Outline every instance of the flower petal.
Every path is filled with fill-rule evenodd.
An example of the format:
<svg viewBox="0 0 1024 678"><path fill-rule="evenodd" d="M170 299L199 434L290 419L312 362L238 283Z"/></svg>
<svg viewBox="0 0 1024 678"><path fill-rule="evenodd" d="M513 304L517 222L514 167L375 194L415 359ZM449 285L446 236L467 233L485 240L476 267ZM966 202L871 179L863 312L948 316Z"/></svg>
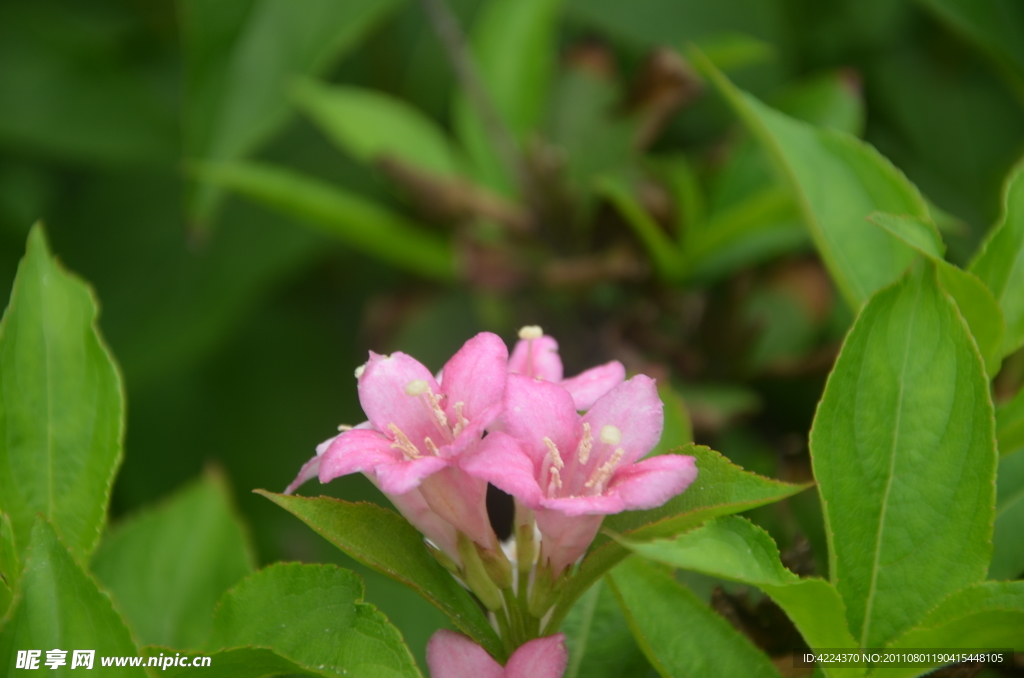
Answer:
<svg viewBox="0 0 1024 678"><path fill-rule="evenodd" d="M626 509L623 499L617 495L609 493L592 496L578 496L547 498L542 499L541 503L544 507L558 512L570 518L587 515L607 515L621 512Z"/></svg>
<svg viewBox="0 0 1024 678"><path fill-rule="evenodd" d="M555 384L516 374L509 374L506 390L504 421L503 427L505 431L525 444L527 453L531 455L536 463L540 462L547 453L546 444L542 441L545 437L550 438L562 453L572 454L576 445L576 430L579 420L572 397L566 390Z"/></svg>
<svg viewBox="0 0 1024 678"><path fill-rule="evenodd" d="M625 368L618 360L610 362L587 370L574 377L562 380L560 385L568 391L573 397L576 409L582 411L590 409L597 400L625 379Z"/></svg>
<svg viewBox="0 0 1024 678"><path fill-rule="evenodd" d="M396 461L379 464L374 467L380 488L385 493L391 495L401 495L419 486L423 480L448 466L447 460L433 456L426 456L417 459Z"/></svg>
<svg viewBox="0 0 1024 678"><path fill-rule="evenodd" d="M522 339L518 341L508 362L507 371L556 383L560 382L563 377L563 365L558 352L558 342L552 337L544 335L539 338L530 340Z"/></svg>
<svg viewBox="0 0 1024 678"><path fill-rule="evenodd" d="M523 645L515 651L505 667L505 674L507 678L562 678L567 665L568 657L564 634L560 633L555 635L532 640Z"/></svg>
<svg viewBox="0 0 1024 678"><path fill-rule="evenodd" d="M284 494L289 495L293 494L299 487L309 480L319 475L320 465L320 456L316 455L302 466L298 475L294 481L285 488Z"/></svg>
<svg viewBox="0 0 1024 678"><path fill-rule="evenodd" d="M491 407L501 402L504 394L508 355L507 347L497 334L483 332L470 339L445 365L442 371L444 376L442 391L448 396L445 408L452 423L458 420L454 409L456 403L462 402L463 416L470 421Z"/></svg>
<svg viewBox="0 0 1024 678"><path fill-rule="evenodd" d="M541 507L535 513L537 526L542 535L542 555L548 562L556 578L567 567L584 555L600 528L604 515L583 515L571 517L560 511Z"/></svg>
<svg viewBox="0 0 1024 678"><path fill-rule="evenodd" d="M503 678L505 671L484 649L465 636L442 628L435 633L428 643L426 650L427 663L432 678Z"/></svg>
<svg viewBox="0 0 1024 678"><path fill-rule="evenodd" d="M419 489L413 489L401 495L389 495L390 501L409 522L420 532L457 563L462 563L457 548L457 536L455 528L429 508ZM379 487L376 476L368 474L372 482Z"/></svg>
<svg viewBox="0 0 1024 678"><path fill-rule="evenodd" d="M382 432L388 432L390 423L396 425L415 444L420 444L427 435L438 437L436 426L429 409L420 395L409 395L406 390L411 381L423 381L436 394L441 390L428 369L413 358L400 352L385 356L370 352L371 357L358 380L359 399L363 409L374 428Z"/></svg>
<svg viewBox="0 0 1024 678"><path fill-rule="evenodd" d="M624 506L623 510L645 510L658 507L685 490L695 479L698 473L693 456L666 454L647 459L632 465L621 468L612 479L607 493L621 498Z"/></svg>
<svg viewBox="0 0 1024 678"><path fill-rule="evenodd" d="M657 392L656 381L644 375L638 375L618 385L599 399L583 417L583 421L589 423L595 436L595 452L601 464L617 448L622 448L625 452L618 466L625 466L645 456L660 440L664 419L662 402ZM621 435L620 440L613 444L602 443L600 432L608 425L616 427Z"/></svg>
<svg viewBox="0 0 1024 678"><path fill-rule="evenodd" d="M537 481L534 461L524 450L518 440L502 432L495 432L488 435L481 443L477 451L461 460L458 464L467 474L486 481L518 499L530 508L537 508L543 493Z"/></svg>
<svg viewBox="0 0 1024 678"><path fill-rule="evenodd" d="M360 429L346 432L336 437L320 458L319 478L323 484L335 478L353 473L373 471L379 465L399 462L402 458L401 454L391 448L391 442L377 431Z"/></svg>
<svg viewBox="0 0 1024 678"><path fill-rule="evenodd" d="M458 467L450 466L424 480L420 488L421 494L432 511L476 542L486 548L497 548L497 539L491 526L486 507L487 483L464 472Z"/></svg>

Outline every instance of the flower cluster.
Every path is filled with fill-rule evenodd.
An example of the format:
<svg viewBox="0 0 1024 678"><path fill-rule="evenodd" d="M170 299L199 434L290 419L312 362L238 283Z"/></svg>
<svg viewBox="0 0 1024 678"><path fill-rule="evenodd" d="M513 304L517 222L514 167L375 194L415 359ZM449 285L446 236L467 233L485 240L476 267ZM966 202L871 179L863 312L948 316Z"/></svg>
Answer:
<svg viewBox="0 0 1024 678"><path fill-rule="evenodd" d="M431 551L493 611L502 631L519 628L513 649L534 638L541 619L552 605L560 585L591 544L606 514L658 507L692 483L697 473L692 456L664 455L641 460L659 442L663 424L662 404L653 379L640 374L626 381L624 368L617 360L565 379L556 341L536 327L524 327L510 357L501 338L486 332L469 339L436 376L407 354L375 355L356 371L359 398L368 421L344 431L319 446L288 492L317 475L322 483L356 471L365 474L426 538ZM503 546L492 530L485 503L488 482L515 498L515 541ZM514 616L528 611L532 623L511 624ZM526 610L509 610L518 600Z"/></svg>

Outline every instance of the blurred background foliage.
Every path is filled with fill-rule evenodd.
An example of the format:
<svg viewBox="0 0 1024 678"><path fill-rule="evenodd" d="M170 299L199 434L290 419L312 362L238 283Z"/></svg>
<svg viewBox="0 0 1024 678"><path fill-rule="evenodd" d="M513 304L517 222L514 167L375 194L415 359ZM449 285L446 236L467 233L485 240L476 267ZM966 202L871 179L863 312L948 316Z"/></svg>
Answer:
<svg viewBox="0 0 1024 678"><path fill-rule="evenodd" d="M955 262L964 263L999 214L1002 179L1024 149L1024 8L1014 0L564 0L449 0L468 37L497 125L473 93L459 88L449 56L420 3L404 0L1 0L0 5L0 283L7 295L31 223L45 218L54 253L98 290L103 331L125 374L129 405L126 460L113 495L115 515L152 503L215 464L229 480L261 560L340 561L367 577L368 598L390 615L418 654L442 615L398 585L347 560L294 518L248 490L281 490L337 424L362 420L351 373L368 351L405 350L435 369L471 334L486 328L512 341L519 325L540 324L561 342L568 375L609 358L673 384L692 420L693 435L753 471L790 480L809 479L806 434L829 369L853 315L815 255L788 187L724 103L684 60L685 45L695 43L742 88L795 117L862 136L902 169L927 197ZM753 516L775 536L790 566L802 574L824 571L826 556L816 495L805 493ZM755 637L776 619L752 602L691 574L691 585ZM382 499L364 479L349 477L321 489L349 499ZM1016 393L1024 366L1019 355L1008 358L995 387L1000 398ZM763 647L795 641L762 637Z"/></svg>

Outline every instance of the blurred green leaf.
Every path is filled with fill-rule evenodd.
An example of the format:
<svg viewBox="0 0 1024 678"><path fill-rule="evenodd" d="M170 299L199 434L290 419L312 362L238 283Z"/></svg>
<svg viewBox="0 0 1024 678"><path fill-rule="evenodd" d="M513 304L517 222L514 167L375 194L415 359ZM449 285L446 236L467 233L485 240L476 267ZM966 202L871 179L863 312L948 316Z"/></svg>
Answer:
<svg viewBox="0 0 1024 678"><path fill-rule="evenodd" d="M242 194L292 216L356 249L394 265L433 279L449 280L455 277L455 259L451 246L441 239L412 224L403 217L360 196L311 177L304 176L291 170L258 163L204 164L196 170L203 179Z"/></svg>
<svg viewBox="0 0 1024 678"><path fill-rule="evenodd" d="M674 452L695 456L698 473L697 479L686 491L655 509L622 513L605 518L604 527L613 532L638 540L673 536L693 528L714 517L737 513L780 500L806 489L807 485L796 485L758 476L731 463L720 454L706 447L691 444ZM630 553L618 543L604 535L599 535L573 577L568 580L555 607L548 628L556 628L578 598L610 569Z"/></svg>
<svg viewBox="0 0 1024 678"><path fill-rule="evenodd" d="M1024 93L1024 7L1013 0L918 0L921 4L928 8L952 27L994 58L1003 66L1011 69L1017 87Z"/></svg>
<svg viewBox="0 0 1024 678"><path fill-rule="evenodd" d="M215 605L226 590L254 570L254 559L242 526L235 514L225 481L217 475L207 474L203 479L181 490L157 509L148 510L114 527L102 542L93 559L91 568L96 577L114 596L142 644L182 648L196 648L202 645L210 629Z"/></svg>
<svg viewBox="0 0 1024 678"><path fill-rule="evenodd" d="M46 518L40 515L34 521L21 584L12 612L6 620L0 638L0 667L6 667L6 675L14 675L17 650L34 649L46 650L58 648L68 650L66 671L70 669L72 661L71 649L95 649L94 669L99 668L101 656L137 656L136 646L125 624L112 606L109 598L83 570L66 548ZM137 667L101 668L102 675L146 677L145 670Z"/></svg>
<svg viewBox="0 0 1024 678"><path fill-rule="evenodd" d="M670 383L666 382L658 385L658 391L664 406L664 426L661 437L658 443L648 456L654 456L668 453L673 449L688 445L693 442L693 431L686 405L683 399Z"/></svg>
<svg viewBox="0 0 1024 678"><path fill-rule="evenodd" d="M205 647L212 652L210 667L173 668L167 675L202 675L238 678L258 677L296 671L303 674L339 678L346 676L365 676L369 678L422 677L399 632L372 605L362 602L365 587L357 575L333 565L278 563L257 572L226 593L218 605L212 633ZM148 648L150 657L161 648Z"/></svg>
<svg viewBox="0 0 1024 678"><path fill-rule="evenodd" d="M905 631L948 594L983 579L990 559L996 458L992 406L984 366L952 300L940 291L935 268L926 263L897 284L874 294L851 329L825 389L811 431L810 445L814 472L822 497L829 534L831 577L846 602L849 624L861 647L881 647Z"/></svg>
<svg viewBox="0 0 1024 678"><path fill-rule="evenodd" d="M14 598L14 593L5 580L0 579L0 622L2 622L3 618L6 614Z"/></svg>
<svg viewBox="0 0 1024 678"><path fill-rule="evenodd" d="M936 267L940 284L944 290L952 296L969 327L985 363L987 374L992 378L998 373L1001 362L1003 342L1006 328L1001 310L993 295L978 277L947 262L942 259L945 247L935 225L929 221L882 213L873 213L869 219L930 259Z"/></svg>
<svg viewBox="0 0 1024 678"><path fill-rule="evenodd" d="M1007 355L1024 345L1024 162L1016 166L1007 179L1004 190L1002 217L990 232L970 266L970 270L986 283L999 302L1006 320L1007 330L1003 346L1003 355Z"/></svg>
<svg viewBox="0 0 1024 678"><path fill-rule="evenodd" d="M1024 533L1024 454L1018 453L1002 457L999 463L997 474L997 490L996 509L993 536L993 552L988 574L989 579L1002 580L1015 579L1024 572L1024 541L1021 537Z"/></svg>
<svg viewBox="0 0 1024 678"><path fill-rule="evenodd" d="M180 0L181 30L185 55L185 145L189 158L222 162L242 159L271 137L286 120L289 110L287 87L297 75L321 73L345 52L353 48L400 0L364 0L360 2L337 2L333 0L307 0L299 12L291 0L229 0L221 3L204 0ZM190 216L201 226L211 218L220 196L216 186L200 185L190 199Z"/></svg>
<svg viewBox="0 0 1024 678"><path fill-rule="evenodd" d="M13 590L16 586L21 574L21 563L18 553L12 524L7 513L0 513L0 579L4 580L9 588ZM0 617L4 616L0 612Z"/></svg>
<svg viewBox="0 0 1024 678"><path fill-rule="evenodd" d="M75 3L38 2L0 4L0 128L0 143L6 146L36 150L57 158L88 163L145 164L170 165L178 156L178 136L172 98L162 96L165 76L157 60L136 50L126 59L131 42L156 38L151 30L125 30L132 18L129 12L108 6L105 12L90 11Z"/></svg>
<svg viewBox="0 0 1024 678"><path fill-rule="evenodd" d="M335 143L360 161L374 163L387 156L420 169L446 176L458 176L464 173L463 162L445 134L434 122L400 99L368 89L342 86L327 86L310 79L303 79L293 88L293 98L299 107L317 123Z"/></svg>
<svg viewBox="0 0 1024 678"><path fill-rule="evenodd" d="M603 579L593 585L576 603L563 622L560 629L565 635L570 657L564 678L648 678L651 667L636 643L623 613Z"/></svg>
<svg viewBox="0 0 1024 678"><path fill-rule="evenodd" d="M894 641L888 648L894 651L915 648L941 648L945 650L968 649L1015 649L1024 633L1024 582L985 582L961 590L949 596L927 614L918 625ZM909 678L925 673L927 669L886 667L874 670L870 675L898 678Z"/></svg>
<svg viewBox="0 0 1024 678"><path fill-rule="evenodd" d="M662 540L645 543L623 540L624 545L641 556L672 566L759 587L773 599L790 618L811 648L856 648L857 644L848 630L843 602L836 588L828 582L817 578L800 578L783 566L777 546L767 532L741 517L729 516L716 519L671 540ZM826 671L826 675L850 675L863 674L862 669L845 672Z"/></svg>
<svg viewBox="0 0 1024 678"><path fill-rule="evenodd" d="M857 308L875 291L896 280L913 259L914 251L899 240L866 224L863 218L876 210L927 218L927 207L917 190L902 173L871 147L844 133L812 127L782 114L736 88L698 51L692 50L694 59L752 131L774 156L789 178L821 256L840 289L852 307Z"/></svg>
<svg viewBox="0 0 1024 678"><path fill-rule="evenodd" d="M774 45L742 33L730 32L724 32L696 38L694 41L699 47L718 68L724 71L736 70L775 59L779 56Z"/></svg>
<svg viewBox="0 0 1024 678"><path fill-rule="evenodd" d="M724 619L707 607L691 592L661 569L635 557L618 566L607 576L607 580L629 622L638 643L653 666L666 678L681 676L713 675L728 678L778 677L779 673L768 658Z"/></svg>
<svg viewBox="0 0 1024 678"><path fill-rule="evenodd" d="M496 657L501 657L504 651L496 634L477 604L468 593L430 554L424 545L422 535L403 518L390 510L369 503L351 503L325 497L315 499L284 495L258 490L257 492L296 516L337 547L360 562L410 587L445 613L459 629L471 637Z"/></svg>
<svg viewBox="0 0 1024 678"><path fill-rule="evenodd" d="M32 228L0 331L0 510L9 514L19 548L26 548L36 513L42 513L54 524L77 558L87 558L98 542L105 522L111 486L122 458L123 424L123 393L119 373L96 328L97 305L89 287L58 264L49 251L41 224Z"/></svg>
<svg viewBox="0 0 1024 678"><path fill-rule="evenodd" d="M489 0L477 18L471 32L472 47L484 86L503 122L520 141L525 141L528 134L538 128L548 95L557 55L556 31L562 0ZM507 195L516 192L515 177L508 174L515 168L504 167L494 148L485 125L465 93L458 92L453 105L454 127L457 135L473 163L478 182Z"/></svg>
<svg viewBox="0 0 1024 678"><path fill-rule="evenodd" d="M806 121L817 127L832 129L858 137L863 134L866 113L864 102L859 90L859 84L852 73L840 71L818 75L790 86L783 90L773 101L774 106L780 111L795 118ZM724 70L710 55L712 60L720 69Z"/></svg>
<svg viewBox="0 0 1024 678"><path fill-rule="evenodd" d="M996 408L996 427L998 444L1001 455L1007 455L1024 448L1024 389L1021 389L1011 401Z"/></svg>
<svg viewBox="0 0 1024 678"><path fill-rule="evenodd" d="M599 193L610 201L643 245L656 269L663 278L670 281L680 281L686 273L685 262L677 244L673 242L658 223L650 216L633 196L627 184L617 177L605 176L599 180L597 187Z"/></svg>

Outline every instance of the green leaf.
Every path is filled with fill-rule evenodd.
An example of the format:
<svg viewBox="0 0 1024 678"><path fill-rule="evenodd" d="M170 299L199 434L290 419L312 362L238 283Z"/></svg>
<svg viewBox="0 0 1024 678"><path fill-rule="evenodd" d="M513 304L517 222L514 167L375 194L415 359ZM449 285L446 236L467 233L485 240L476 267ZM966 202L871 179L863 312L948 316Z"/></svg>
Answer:
<svg viewBox="0 0 1024 678"><path fill-rule="evenodd" d="M862 136L865 118L864 101L859 91L860 85L852 80L849 74L842 72L833 72L816 76L786 88L774 102L777 109L786 114L819 127L832 129L856 136Z"/></svg>
<svg viewBox="0 0 1024 678"><path fill-rule="evenodd" d="M302 175L291 170L258 163L201 165L197 173L206 180L244 195L300 220L319 231L336 238L353 248L399 267L433 279L450 280L455 277L455 258L451 245L389 210L362 197L314 178Z"/></svg>
<svg viewBox="0 0 1024 678"><path fill-rule="evenodd" d="M856 309L877 290L898 279L914 257L915 251L898 239L865 223L864 218L872 212L881 211L927 218L929 210L917 190L900 171L870 146L845 133L817 128L791 118L767 106L752 96L739 90L698 51L691 50L692 57L754 134L782 167L791 184L813 239L825 264L850 305Z"/></svg>
<svg viewBox="0 0 1024 678"><path fill-rule="evenodd" d="M624 545L641 556L672 566L759 587L783 609L812 648L856 648L857 644L848 630L845 608L836 588L826 581L815 578L801 579L783 566L776 544L765 530L740 517L729 516L716 519L671 540L661 540L645 543L623 540Z"/></svg>
<svg viewBox="0 0 1024 678"><path fill-rule="evenodd" d="M1010 454L1024 448L1024 389L1021 389L1012 401L996 408L996 427L999 450L1002 455Z"/></svg>
<svg viewBox="0 0 1024 678"><path fill-rule="evenodd" d="M362 88L346 86L327 86L310 79L303 79L293 88L293 98L299 107L317 123L335 143L361 161L371 163L388 156L426 171L448 176L458 176L464 174L462 162L443 131L431 120L404 101L380 92Z"/></svg>
<svg viewBox="0 0 1024 678"><path fill-rule="evenodd" d="M657 222L650 216L633 196L628 186L620 179L606 175L598 181L597 188L598 192L610 201L644 246L656 270L665 280L676 281L683 279L686 271L685 262L678 246L668 236Z"/></svg>
<svg viewBox="0 0 1024 678"><path fill-rule="evenodd" d="M223 479L212 473L201 480L181 490L159 508L145 511L115 527L102 542L93 559L92 570L97 578L115 597L142 644L194 649L202 644L210 629L215 605L225 591L254 570L254 560L244 532L231 504L229 491Z"/></svg>
<svg viewBox="0 0 1024 678"><path fill-rule="evenodd" d="M505 125L521 141L539 125L555 65L557 22L562 0L490 0L482 10L473 27L471 39L474 54L484 85ZM486 128L478 113L464 93L458 92L453 106L454 124L457 135L472 161L480 182L497 191L508 194L514 191L514 178L507 173L513 168L503 167L491 144Z"/></svg>
<svg viewBox="0 0 1024 678"><path fill-rule="evenodd" d="M0 576L6 583L10 589L14 589L21 574L21 563L19 558L12 524L6 513L0 513Z"/></svg>
<svg viewBox="0 0 1024 678"><path fill-rule="evenodd" d="M746 34L733 32L723 32L696 39L695 42L699 47L718 68L724 71L736 70L768 62L778 58L778 51L774 45Z"/></svg>
<svg viewBox="0 0 1024 678"><path fill-rule="evenodd" d="M692 427L686 404L683 399L668 381L658 385L658 391L664 406L664 426L660 440L649 456L655 456L668 453L673 449L689 445L693 439Z"/></svg>
<svg viewBox="0 0 1024 678"><path fill-rule="evenodd" d="M933 609L913 628L889 645L892 650L918 648L941 648L945 650L968 649L1018 649L1024 634L1024 581L1011 582L985 582L954 593ZM919 668L887 668L874 670L870 675L898 678L909 678L926 672Z"/></svg>
<svg viewBox="0 0 1024 678"><path fill-rule="evenodd" d="M770 660L725 620L703 604L694 594L658 567L634 558L621 564L607 576L607 580L629 622L638 643L651 663L662 676L709 676L754 678L759 677L775 677L779 675Z"/></svg>
<svg viewBox="0 0 1024 678"><path fill-rule="evenodd" d="M256 491L296 516L337 547L360 562L410 587L446 614L459 629L471 637L495 657L503 657L504 651L497 636L479 607L464 588L431 556L424 545L422 535L403 518L393 511L368 503L351 503L326 497L314 498L290 496L259 490Z"/></svg>
<svg viewBox="0 0 1024 678"><path fill-rule="evenodd" d="M810 444L814 474L819 484L829 537L831 579L843 596L851 629L862 647L880 647L913 625L918 618L948 594L984 578L990 556L996 458L992 406L984 366L953 301L939 288L934 267L927 263L895 285L878 292L864 308L847 337L827 385L811 430Z"/></svg>
<svg viewBox="0 0 1024 678"><path fill-rule="evenodd" d="M225 162L242 159L273 135L287 119L289 108L287 87L297 75L322 73L345 52L351 49L389 12L399 4L399 0L364 0L360 2L337 2L333 0L306 0L299 12L291 0L264 0L208 2L204 0L182 0L180 13L185 55L185 137L187 153L192 158ZM210 218L220 196L215 186L203 185L191 196L189 212L202 223Z"/></svg>
<svg viewBox="0 0 1024 678"><path fill-rule="evenodd" d="M714 517L738 513L783 499L806 489L809 485L797 485L765 478L744 470L709 448L691 444L674 452L695 456L698 477L687 490L656 509L623 513L606 517L604 527L613 532L637 540L671 537L697 526ZM547 628L556 629L578 598L609 570L630 554L623 546L603 535L599 535L574 576L567 581Z"/></svg>
<svg viewBox="0 0 1024 678"><path fill-rule="evenodd" d="M938 279L943 289L950 294L967 323L985 361L987 373L992 377L999 373L1005 329L1002 312L993 295L981 280L971 273L960 269L942 259L945 248L937 229L931 221L883 213L874 213L868 218L933 261L938 271Z"/></svg>
<svg viewBox="0 0 1024 678"><path fill-rule="evenodd" d="M58 264L49 253L41 225L34 226L29 236L26 253L18 269L11 298L0 328L0 510L8 514L14 527L15 542L25 548L37 513L45 514L78 558L86 559L96 546L104 524L111 486L122 458L123 418L123 393L119 374L96 328L97 305L89 287Z"/></svg>
<svg viewBox="0 0 1024 678"><path fill-rule="evenodd" d="M929 8L939 17L987 53L1005 68L1011 69L1018 87L1024 84L1024 8L1013 0L921 0L921 4Z"/></svg>
<svg viewBox="0 0 1024 678"><path fill-rule="evenodd" d="M1003 346L1003 355L1007 355L1024 345L1024 163L1020 163L1010 174L1004 189L1003 202L1003 214L999 223L993 227L968 269L986 283L998 301L1005 317L1007 331Z"/></svg>
<svg viewBox="0 0 1024 678"><path fill-rule="evenodd" d="M396 629L371 605L362 602L364 591L362 580L353 573L333 565L309 565L294 563L278 563L253 574L226 594L218 605L211 636L206 645L209 650L244 647L260 647L268 649L308 669L317 669L325 675L344 676L420 676L413 659Z"/></svg>
<svg viewBox="0 0 1024 678"><path fill-rule="evenodd" d="M564 678L648 678L650 665L636 644L623 612L605 582L601 580L592 586L577 602L563 622L560 629L565 635L570 657Z"/></svg>
<svg viewBox="0 0 1024 678"><path fill-rule="evenodd" d="M6 667L6 675L14 675L17 650L36 649L44 650L57 649L68 650L66 670L70 669L73 649L95 649L94 669L100 667L100 656L137 656L136 647L126 626L111 604L109 597L100 590L95 582L80 566L58 537L52 525L40 515L33 524L20 588L11 614L6 621L0 639L0 667ZM102 668L101 675L146 677L143 668Z"/></svg>
<svg viewBox="0 0 1024 678"><path fill-rule="evenodd" d="M996 511L993 535L993 552L988 574L989 579L1002 580L1015 579L1024 572L1024 489L1024 454L1015 454L1002 457L999 463L997 478L997 490Z"/></svg>

